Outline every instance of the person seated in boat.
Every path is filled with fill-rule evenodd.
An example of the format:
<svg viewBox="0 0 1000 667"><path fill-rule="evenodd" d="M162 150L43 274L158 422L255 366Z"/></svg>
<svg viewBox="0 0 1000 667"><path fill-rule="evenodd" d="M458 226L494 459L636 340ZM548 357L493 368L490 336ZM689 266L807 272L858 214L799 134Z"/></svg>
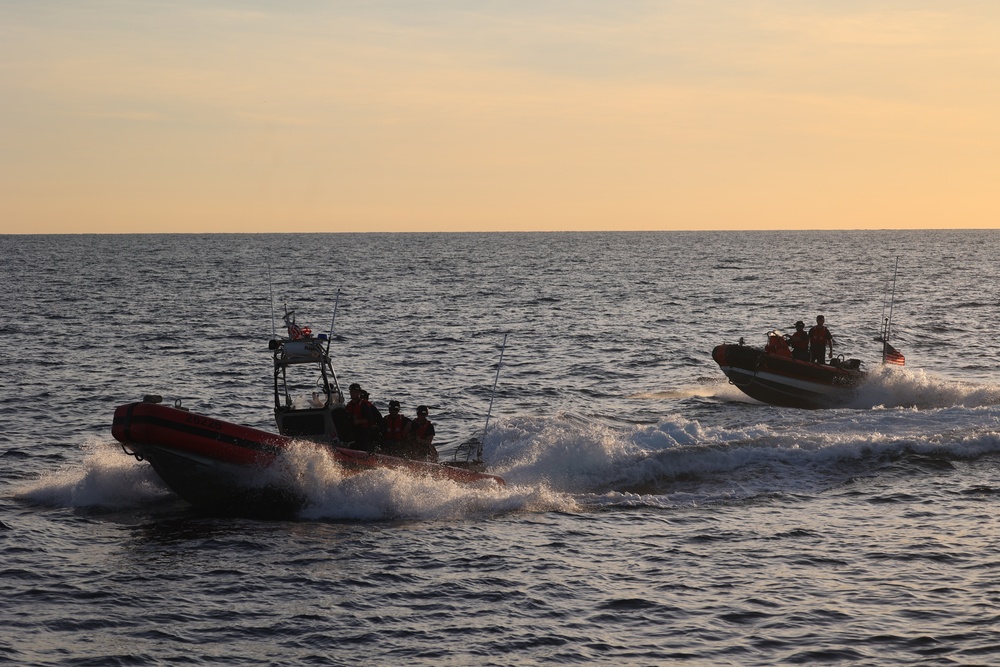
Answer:
<svg viewBox="0 0 1000 667"><path fill-rule="evenodd" d="M810 340L808 334L805 330L803 321L800 320L795 323L795 332L789 336L788 341L792 351L792 358L803 361L809 361L809 344Z"/></svg>
<svg viewBox="0 0 1000 667"><path fill-rule="evenodd" d="M370 402L365 398L366 394L358 383L353 383L348 387L351 399L345 407L353 422L355 439L352 448L372 453L375 445L375 440L372 436L372 432L375 425Z"/></svg>
<svg viewBox="0 0 1000 667"><path fill-rule="evenodd" d="M388 406L388 416L384 419L381 431L382 435L380 447L381 453L393 456L404 456L406 452L406 446L410 436L411 419L400 413L400 402L396 400L390 400Z"/></svg>
<svg viewBox="0 0 1000 667"><path fill-rule="evenodd" d="M436 462L438 458L438 453L432 442L435 435L434 427L427 417L428 413L428 406L420 405L417 409L415 418L410 425L410 439L408 449L408 458Z"/></svg>
<svg viewBox="0 0 1000 667"><path fill-rule="evenodd" d="M825 324L825 317L819 314L816 318L817 324L809 329L808 335L810 342L810 360L814 363L821 364L825 364L825 352L829 347L829 357L833 359L833 338Z"/></svg>
<svg viewBox="0 0 1000 667"><path fill-rule="evenodd" d="M370 393L362 389L362 401L368 416L369 428L369 433L371 440L371 450L373 451L377 449L382 437L384 421L384 417L380 411L370 399Z"/></svg>

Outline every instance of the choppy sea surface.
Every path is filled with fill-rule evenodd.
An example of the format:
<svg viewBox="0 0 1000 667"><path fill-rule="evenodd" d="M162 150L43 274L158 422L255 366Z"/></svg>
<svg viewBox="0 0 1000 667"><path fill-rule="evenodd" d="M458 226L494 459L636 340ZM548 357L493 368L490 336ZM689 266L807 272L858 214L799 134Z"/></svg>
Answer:
<svg viewBox="0 0 1000 667"><path fill-rule="evenodd" d="M847 232L0 236L0 663L22 665L557 665L1000 664L1000 347L1000 271L996 257L1000 231L855 231ZM504 334L508 335L483 456L506 487L466 486L384 472L345 478L327 460L304 453L296 463L309 504L296 518L276 520L214 516L195 511L166 488L147 464L126 455L109 433L114 408L153 392L211 416L273 431L269 337L285 304L316 332L329 330L336 300L333 352L341 382L361 382L381 408L394 397L411 416L417 403L429 404L443 455L484 427ZM873 378L849 408L821 411L782 409L756 403L728 384L709 354L721 342L763 343L766 331L825 314L839 353L862 359ZM878 335L891 305L894 345L907 356L904 368L880 369Z"/></svg>

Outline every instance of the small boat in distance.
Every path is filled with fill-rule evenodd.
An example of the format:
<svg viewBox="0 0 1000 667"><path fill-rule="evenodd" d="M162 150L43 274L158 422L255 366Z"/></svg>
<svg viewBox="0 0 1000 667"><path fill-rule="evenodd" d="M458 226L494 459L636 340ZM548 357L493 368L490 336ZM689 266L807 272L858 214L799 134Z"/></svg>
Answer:
<svg viewBox="0 0 1000 667"><path fill-rule="evenodd" d="M160 396L148 395L140 402L121 405L115 411L111 434L121 443L125 453L149 462L165 484L190 504L203 509L231 513L273 516L291 514L305 506L309 500L286 476L290 473L279 464L297 440L323 447L347 475L378 469L387 469L463 483L505 484L503 478L485 473L482 459L438 463L409 459L352 449L354 431L329 353L330 337L323 334L313 336L310 328L296 326L294 311L285 311L288 338L273 338L268 344L273 356L274 412L277 434L193 413L176 400L172 407L163 404Z"/></svg>
<svg viewBox="0 0 1000 667"><path fill-rule="evenodd" d="M831 359L827 364L795 359L788 344L789 337L775 330L767 332L767 342L764 348L746 346L742 337L737 344L721 344L713 349L712 356L730 382L751 398L776 406L815 409L845 407L854 399L857 391L868 379L868 374L860 368L862 363L859 359L845 359L842 355ZM882 345L882 365L905 365L905 356L889 343L899 262L897 256L893 274L891 299L887 299L889 311L886 318L886 300L883 301L882 333L874 340ZM817 316L817 324L822 326L823 316Z"/></svg>
<svg viewBox="0 0 1000 667"><path fill-rule="evenodd" d="M775 330L767 333L768 343L764 348L747 346L742 339L736 344L721 344L713 349L712 356L731 383L752 398L775 406L814 409L842 407L851 402L857 388L865 382L867 374L860 369L861 361L857 359L834 358L828 365L793 359L782 335Z"/></svg>

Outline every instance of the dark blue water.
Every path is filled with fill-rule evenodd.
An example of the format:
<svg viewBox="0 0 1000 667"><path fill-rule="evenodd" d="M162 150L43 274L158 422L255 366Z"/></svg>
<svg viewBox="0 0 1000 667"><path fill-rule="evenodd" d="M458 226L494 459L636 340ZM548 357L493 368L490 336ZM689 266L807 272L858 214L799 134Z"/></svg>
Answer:
<svg viewBox="0 0 1000 667"><path fill-rule="evenodd" d="M995 344L1000 297L996 231L567 234L0 236L0 337L0 662L7 664L431 664L435 665L636 664L878 664L987 665L1000 661L997 509L1000 504L1000 353ZM308 450L292 458L310 505L295 520L265 521L200 515L166 489L148 466L126 455L109 434L113 408L152 392L213 416L273 431L270 396L272 313L287 304L315 331L329 330L339 289L333 349L341 382L361 382L380 406L395 397L410 414L418 403L429 404L443 454L484 427L503 336L509 334L484 455L506 488L467 487L385 471L351 478ZM839 352L862 359L874 377L849 408L814 413L757 404L729 385L710 357L712 346L740 338L762 343L766 330L826 315ZM898 256L893 340L908 360L904 369L879 369L877 342Z"/></svg>

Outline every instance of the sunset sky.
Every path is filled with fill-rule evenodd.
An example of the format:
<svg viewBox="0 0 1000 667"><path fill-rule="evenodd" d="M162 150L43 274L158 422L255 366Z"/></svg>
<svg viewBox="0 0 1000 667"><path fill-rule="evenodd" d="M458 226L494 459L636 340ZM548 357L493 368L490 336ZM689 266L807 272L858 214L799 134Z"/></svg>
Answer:
<svg viewBox="0 0 1000 667"><path fill-rule="evenodd" d="M1000 2L987 1L885 0L470 1L430 0L240 2L0 0L0 233L97 232L259 232L716 229L1000 228Z"/></svg>

